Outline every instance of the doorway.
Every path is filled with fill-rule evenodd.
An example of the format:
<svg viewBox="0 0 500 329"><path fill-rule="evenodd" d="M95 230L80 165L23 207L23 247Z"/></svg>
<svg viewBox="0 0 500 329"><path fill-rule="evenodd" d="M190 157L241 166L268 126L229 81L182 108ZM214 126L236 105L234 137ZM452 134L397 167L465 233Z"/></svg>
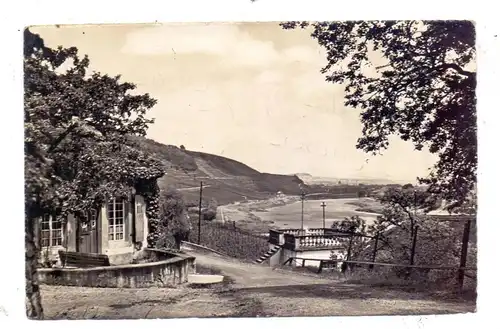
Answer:
<svg viewBox="0 0 500 329"><path fill-rule="evenodd" d="M79 221L77 237L78 237L77 246L77 251L83 253L99 253L98 228L98 220L99 218L97 210L93 209L87 213L87 217Z"/></svg>

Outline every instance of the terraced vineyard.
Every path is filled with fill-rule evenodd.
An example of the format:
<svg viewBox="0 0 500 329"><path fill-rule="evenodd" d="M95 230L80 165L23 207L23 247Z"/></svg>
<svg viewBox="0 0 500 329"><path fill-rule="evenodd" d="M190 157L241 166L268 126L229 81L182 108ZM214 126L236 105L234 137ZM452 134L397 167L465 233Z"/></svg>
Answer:
<svg viewBox="0 0 500 329"><path fill-rule="evenodd" d="M212 154L183 150L175 146L162 144L146 138L136 138L142 149L151 153L165 165L166 175L159 180L160 187L164 188L168 186L179 189L194 188L182 191L187 202L197 202L199 198L199 190L195 189L200 185L201 180L207 187L204 191L204 199L215 198L219 204L226 204L247 199L266 199L280 191L289 194L300 194L300 187L303 183L297 176L287 175L279 175L262 173L237 161Z"/></svg>

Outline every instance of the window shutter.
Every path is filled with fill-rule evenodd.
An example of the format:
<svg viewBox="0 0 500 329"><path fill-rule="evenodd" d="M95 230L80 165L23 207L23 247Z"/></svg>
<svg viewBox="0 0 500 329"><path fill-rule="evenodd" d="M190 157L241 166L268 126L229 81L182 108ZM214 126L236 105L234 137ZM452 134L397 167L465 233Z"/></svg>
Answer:
<svg viewBox="0 0 500 329"><path fill-rule="evenodd" d="M61 240L62 238L62 248L63 246L66 250L68 247L68 230L67 225L68 221L68 217L66 215L65 219L62 220L62 229L61 233L62 235Z"/></svg>
<svg viewBox="0 0 500 329"><path fill-rule="evenodd" d="M41 224L42 218L40 217L33 220L33 240L37 250L41 250Z"/></svg>
<svg viewBox="0 0 500 329"><path fill-rule="evenodd" d="M135 218L135 226L136 242L140 242L144 241L144 227L145 223L144 222L145 218L144 211L144 205L141 199L143 199L141 197L137 196L136 195L134 204Z"/></svg>
<svg viewBox="0 0 500 329"><path fill-rule="evenodd" d="M127 241L132 241L132 237L130 236L131 232L131 221L130 202L128 198L123 200L124 204L124 240Z"/></svg>

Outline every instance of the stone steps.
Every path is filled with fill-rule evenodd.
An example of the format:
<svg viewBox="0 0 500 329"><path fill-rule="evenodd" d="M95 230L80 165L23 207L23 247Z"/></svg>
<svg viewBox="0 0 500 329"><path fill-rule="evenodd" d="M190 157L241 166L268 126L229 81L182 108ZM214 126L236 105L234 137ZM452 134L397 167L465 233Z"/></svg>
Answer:
<svg viewBox="0 0 500 329"><path fill-rule="evenodd" d="M253 262L256 264L261 264L265 261L271 257L279 251L281 247L277 246L274 246L274 247L266 252L256 260Z"/></svg>

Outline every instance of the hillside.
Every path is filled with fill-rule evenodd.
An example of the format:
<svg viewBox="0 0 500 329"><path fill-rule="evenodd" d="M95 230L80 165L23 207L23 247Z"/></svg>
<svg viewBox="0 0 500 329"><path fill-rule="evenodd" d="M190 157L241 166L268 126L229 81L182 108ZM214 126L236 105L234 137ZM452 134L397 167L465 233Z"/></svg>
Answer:
<svg viewBox="0 0 500 329"><path fill-rule="evenodd" d="M172 145L165 145L146 138L134 138L139 144L141 149L151 154L163 163L167 174L158 181L161 188L168 186L179 189L184 195L188 203L197 203L199 199L199 185L202 180L205 187L203 194L205 200L216 199L219 204L224 204L247 199L265 199L279 191L288 194L300 194L300 187L304 183L295 175L280 175L260 172L240 162L224 157L206 153L184 150Z"/></svg>

